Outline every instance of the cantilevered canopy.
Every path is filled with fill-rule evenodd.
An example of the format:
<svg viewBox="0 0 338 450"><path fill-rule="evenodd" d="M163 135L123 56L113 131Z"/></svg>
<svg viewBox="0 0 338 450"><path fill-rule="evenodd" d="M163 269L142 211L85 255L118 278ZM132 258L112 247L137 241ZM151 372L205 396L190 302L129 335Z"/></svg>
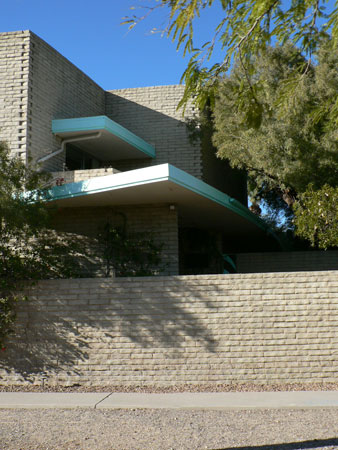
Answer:
<svg viewBox="0 0 338 450"><path fill-rule="evenodd" d="M95 116L89 117L62 119L56 119L52 121L52 132L64 140L71 140L72 144L96 158L102 161L109 161L126 159L155 158L155 148L136 135L112 120L105 116Z"/></svg>
<svg viewBox="0 0 338 450"><path fill-rule="evenodd" d="M162 204L176 205L181 226L213 229L232 234L239 235L263 237L267 234L272 234L266 223L253 214L239 202L218 190L181 170L169 164L164 164L140 169L134 170L51 188L49 192L51 201L61 207L77 207Z"/></svg>

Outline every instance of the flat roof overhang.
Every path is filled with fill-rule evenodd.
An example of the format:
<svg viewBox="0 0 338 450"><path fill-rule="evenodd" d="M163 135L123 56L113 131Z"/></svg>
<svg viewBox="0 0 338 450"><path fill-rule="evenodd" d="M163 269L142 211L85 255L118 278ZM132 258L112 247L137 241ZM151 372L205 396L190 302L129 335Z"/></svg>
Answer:
<svg viewBox="0 0 338 450"><path fill-rule="evenodd" d="M155 151L154 147L122 126L105 116L88 117L61 119L56 119L52 120L52 132L63 140L69 140L80 149L88 153L94 157L103 161L109 161L127 159L155 158Z"/></svg>
<svg viewBox="0 0 338 450"><path fill-rule="evenodd" d="M266 223L251 212L244 206L236 200L200 180L169 164L164 164L140 169L134 170L54 187L48 191L49 200L58 206L64 208L130 205L173 204L177 209L181 226L188 227L209 228L238 236L243 235L262 237L269 235L277 238Z"/></svg>

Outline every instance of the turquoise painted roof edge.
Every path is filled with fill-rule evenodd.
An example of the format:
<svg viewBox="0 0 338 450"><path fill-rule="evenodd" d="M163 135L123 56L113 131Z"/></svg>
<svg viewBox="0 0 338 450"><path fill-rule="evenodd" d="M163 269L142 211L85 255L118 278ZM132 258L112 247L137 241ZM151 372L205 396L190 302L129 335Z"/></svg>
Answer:
<svg viewBox="0 0 338 450"><path fill-rule="evenodd" d="M56 186L50 189L47 194L49 201L53 201L70 198L118 189L123 187L127 187L168 180L188 189L225 207L249 221L253 223L275 238L283 248L281 241L271 228L261 219L253 214L243 205L235 199L180 169L170 164L163 164L158 166L150 166L149 168L137 169L135 171L121 172L121 174L125 174L138 171L146 172L150 169L154 174L158 173L159 176L151 176L147 178L112 186L110 181L112 176L116 178L117 174L94 178L90 180L69 183L62 186Z"/></svg>
<svg viewBox="0 0 338 450"><path fill-rule="evenodd" d="M104 129L114 135L146 154L152 158L155 158L156 154L155 148L144 140L111 119L104 115L102 116L85 117L79 118L57 119L52 120L52 131L54 134L66 132L70 132L96 130L100 130Z"/></svg>
<svg viewBox="0 0 338 450"><path fill-rule="evenodd" d="M119 174L97 177L92 179L70 183L60 186L55 186L47 191L47 201L53 201L93 194L118 189L120 188L146 184L161 181L167 181L168 177L166 174L159 176L124 183L113 186L109 182L110 179ZM143 169L135 169L138 170L145 170Z"/></svg>
<svg viewBox="0 0 338 450"><path fill-rule="evenodd" d="M250 221L271 235L281 244L280 240L276 234L271 230L270 226L261 219L255 215L237 200L224 193L202 181L189 174L188 173L169 164L169 180L170 180L199 194L226 207L237 214Z"/></svg>

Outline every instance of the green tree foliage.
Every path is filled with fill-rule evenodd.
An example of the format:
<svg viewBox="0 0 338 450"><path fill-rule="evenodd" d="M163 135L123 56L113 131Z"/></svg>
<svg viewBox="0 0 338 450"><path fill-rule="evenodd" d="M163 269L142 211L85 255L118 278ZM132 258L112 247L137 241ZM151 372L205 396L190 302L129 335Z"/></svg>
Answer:
<svg viewBox="0 0 338 450"><path fill-rule="evenodd" d="M307 62L298 49L290 45L281 47L269 48L265 54L253 60L250 69L250 81L244 76L242 66L236 66L231 75L219 83L218 96L214 110L214 122L215 126L214 141L220 157L228 159L233 166L246 169L254 186L254 193L259 192L263 187L280 188L284 195L288 192L302 193L311 182L316 189L327 183L333 186L337 181L338 157L338 131L330 127L330 112L338 95L338 51L333 51L326 46L318 52L318 63L314 65L310 64L293 93L293 97L286 103L282 101L285 94L285 83L299 66L304 66ZM237 104L234 99L239 91L244 92L249 102L257 103L257 115L252 108L249 114L247 108ZM256 80L262 88L255 89Z"/></svg>
<svg viewBox="0 0 338 450"><path fill-rule="evenodd" d="M338 50L332 47L332 42L324 40L322 46L316 51L312 62L304 57L299 49L290 44L269 48L259 56L252 59L245 70L241 64L235 66L231 74L219 83L218 94L213 112L215 129L214 143L218 150L218 156L227 159L233 167L244 169L248 172L250 192L253 203L259 203L263 198L272 211L284 210L287 218L291 219L296 214L296 225L300 226L297 217L301 210L301 206L293 210L294 201L304 193L319 190L325 185L338 189L338 130L332 126L332 115L338 96ZM299 227L297 233L303 237L310 238L304 227ZM311 239L311 243L322 246L322 237L318 232L316 240ZM324 240L325 246L336 245L334 239ZM292 90L293 95L285 100L286 91ZM246 107L245 101L257 105L253 108ZM238 95L243 98L243 102L237 102ZM333 201L335 197L331 195L327 201ZM337 224L332 223L338 235ZM312 209L307 211L309 218L312 213ZM302 79L298 78L298 73L302 73Z"/></svg>
<svg viewBox="0 0 338 450"><path fill-rule="evenodd" d="M216 127L215 143L220 157L228 159L233 167L243 168L249 172L249 187L254 203L264 198L271 213L277 217L282 209L289 224L294 213L299 214L305 201L293 210L291 206L307 192L321 191L325 183L337 190L337 134L338 116L337 55L338 33L338 4L324 0L300 0L288 2L277 0L165 0L135 0L135 6L145 7L145 14L136 14L124 21L131 28L157 8L167 12L167 23L161 31L176 43L177 47L191 56L181 81L185 82L185 92L180 105L184 106L191 97L202 112L207 107L214 111ZM196 29L208 8L218 8L220 20L215 29L210 30L210 39L201 46L196 44ZM315 239L311 239L304 227L300 227L296 217L299 235L310 239L312 243L325 248L336 243L334 238L323 238L317 231ZM224 50L222 60L210 66L210 59L218 45ZM278 46L274 49L270 49L271 41ZM338 233L337 224L333 224L334 233ZM330 195L328 201L333 202L335 196ZM233 67L232 75L226 76Z"/></svg>
<svg viewBox="0 0 338 450"><path fill-rule="evenodd" d="M148 17L150 13L156 9L163 9L167 15L166 25L160 31L172 39L176 44L178 49L183 49L184 54L190 54L190 59L182 78L186 87L183 103L190 97L195 97L198 105L203 107L206 101L214 91L215 83L222 74L226 73L233 64L239 63L244 67L249 64L253 56L263 54L272 41L282 45L290 40L300 48L306 56L311 57L324 35L328 33L332 36L334 47L338 41L338 13L337 2L334 7L323 0L301 0L286 2L278 0L136 0L134 9L143 8L144 14L135 14L131 17L127 17L123 23L128 24L131 29L140 21ZM195 30L203 19L205 11L210 8L218 8L219 22L214 29L210 31L210 39L201 46L196 45ZM223 59L210 67L210 60L215 48L220 46L223 50Z"/></svg>
<svg viewBox="0 0 338 450"><path fill-rule="evenodd" d="M46 185L47 180L46 176L31 169L19 158L11 158L8 149L4 143L0 143L0 348L3 348L5 338L12 330L15 314L15 307L17 302L26 298L22 290L36 280L43 278L69 277L73 275L78 275L79 266L74 258L77 254L79 247L73 237L68 235L59 235L48 229L50 214L45 201L45 192L42 188Z"/></svg>
<svg viewBox="0 0 338 450"><path fill-rule="evenodd" d="M295 221L297 232L300 236L307 238L313 246L317 246L324 249L334 246L338 247L338 189L325 184L321 189L316 190L310 185L307 190L300 195L298 200L295 205Z"/></svg>

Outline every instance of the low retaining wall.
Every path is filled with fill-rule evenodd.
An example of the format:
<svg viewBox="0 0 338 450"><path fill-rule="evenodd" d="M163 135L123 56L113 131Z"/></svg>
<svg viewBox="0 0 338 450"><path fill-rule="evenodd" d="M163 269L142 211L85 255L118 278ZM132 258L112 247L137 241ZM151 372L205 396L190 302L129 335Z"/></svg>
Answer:
<svg viewBox="0 0 338 450"><path fill-rule="evenodd" d="M42 281L30 291L31 301L20 306L16 334L8 344L8 349L0 354L0 384L46 383L64 385L151 385L155 386L187 384L234 383L283 383L336 382L338 378L338 271L317 272L187 276L117 279L86 279Z"/></svg>

